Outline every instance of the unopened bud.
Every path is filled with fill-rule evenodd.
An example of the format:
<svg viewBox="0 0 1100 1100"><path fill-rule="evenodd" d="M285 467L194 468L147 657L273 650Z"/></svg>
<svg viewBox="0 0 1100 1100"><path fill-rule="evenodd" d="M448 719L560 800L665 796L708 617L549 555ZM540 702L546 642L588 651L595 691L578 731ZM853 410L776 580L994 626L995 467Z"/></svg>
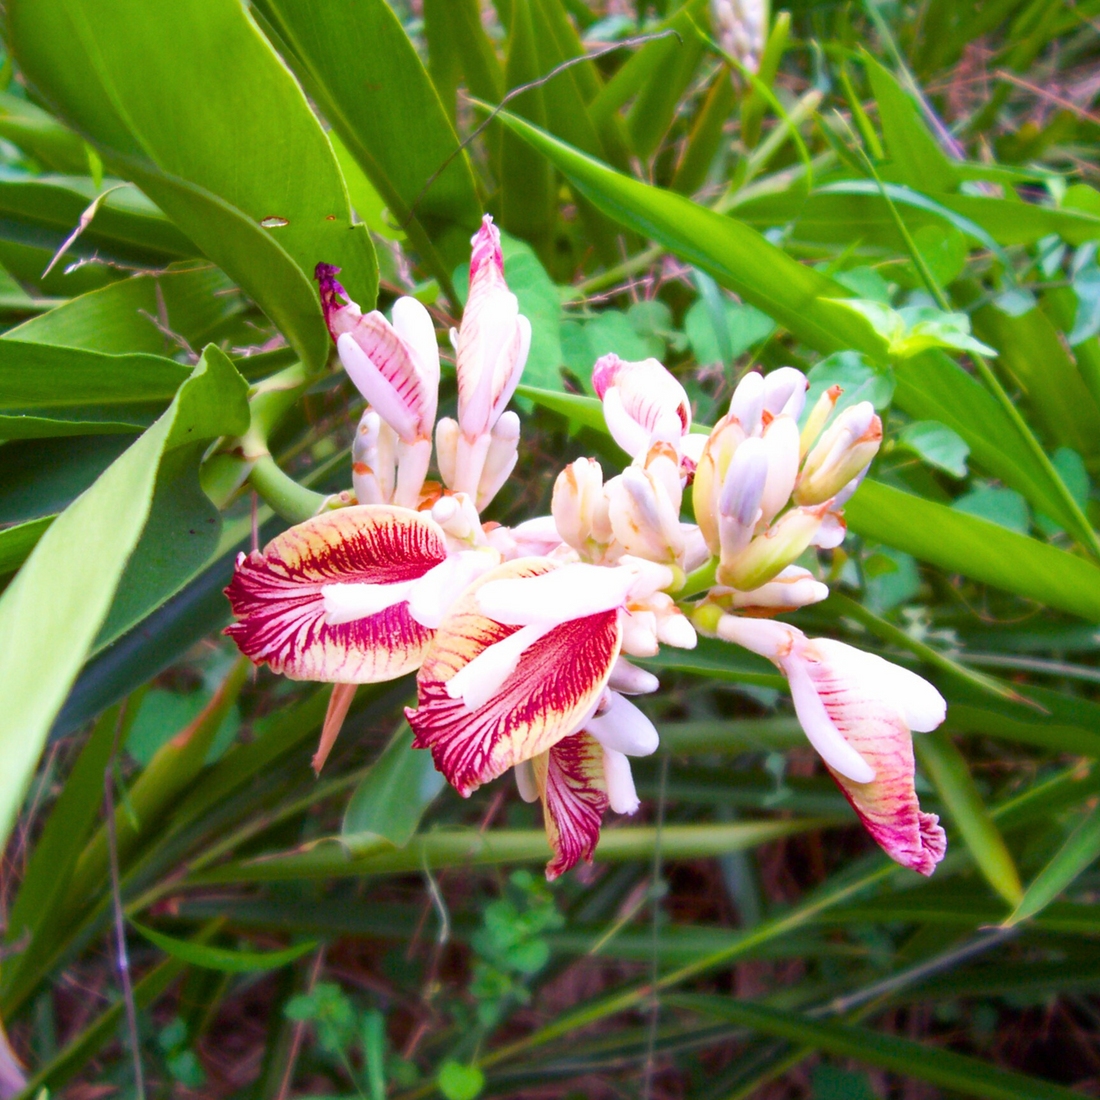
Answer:
<svg viewBox="0 0 1100 1100"><path fill-rule="evenodd" d="M840 386L834 385L825 391L818 399L811 411L801 432L800 443L801 456L805 456L814 444L832 413L839 398L843 392Z"/></svg>
<svg viewBox="0 0 1100 1100"><path fill-rule="evenodd" d="M766 445L762 439L751 437L744 441L735 453L724 478L718 501L718 523L720 547L723 560L730 559L739 553L749 544L762 514L760 506L768 473L768 453Z"/></svg>
<svg viewBox="0 0 1100 1100"><path fill-rule="evenodd" d="M485 541L478 537L481 533L480 519L472 502L466 494L459 493L440 498L431 508L431 517L443 529L446 534L457 541L471 545Z"/></svg>
<svg viewBox="0 0 1100 1100"><path fill-rule="evenodd" d="M599 358L593 369L593 385L603 404L604 416L610 433L620 447L633 457L645 454L656 440L674 444L678 454L680 438L689 430L691 418L690 405L684 386L655 358L635 362L627 362L612 353Z"/></svg>
<svg viewBox="0 0 1100 1100"><path fill-rule="evenodd" d="M770 612L791 611L822 601L828 597L830 589L804 568L792 565L784 569L772 580L758 588L746 592L733 589L716 591L715 597L722 605L734 609L757 609Z"/></svg>
<svg viewBox="0 0 1100 1100"><path fill-rule="evenodd" d="M562 470L555 482L551 510L561 539L584 556L597 555L613 538L601 468L594 459L580 458Z"/></svg>
<svg viewBox="0 0 1100 1100"><path fill-rule="evenodd" d="M718 522L718 498L730 463L736 450L746 438L745 433L737 421L728 416L722 418L714 428L705 445L698 461L692 486L692 502L695 518L710 551L716 555L720 550L720 542Z"/></svg>
<svg viewBox="0 0 1100 1100"><path fill-rule="evenodd" d="M862 402L845 410L825 432L806 458L795 494L796 501L806 505L819 504L834 497L854 478L867 468L877 452L882 440L882 424L870 402Z"/></svg>
<svg viewBox="0 0 1100 1100"><path fill-rule="evenodd" d="M767 457L767 476L760 504L763 522L767 525L786 506L798 477L800 456L799 449L799 433L796 421L790 416L783 414L774 419L765 429L761 438Z"/></svg>
<svg viewBox="0 0 1100 1100"><path fill-rule="evenodd" d="M352 446L353 486L358 503L363 505L387 503L388 499L382 487L385 476L381 468L381 457L379 451L379 439L382 422L377 413L368 407L361 417ZM393 475L392 458L388 481L392 484Z"/></svg>
<svg viewBox="0 0 1100 1100"><path fill-rule="evenodd" d="M457 421L451 418L442 418L437 422L435 437L437 462L442 480L446 487L453 489L455 482L458 440L460 431Z"/></svg>
<svg viewBox="0 0 1100 1100"><path fill-rule="evenodd" d="M809 547L822 522L826 509L820 508L798 508L790 510L765 532L752 540L747 547L734 557L728 559L724 554L717 571L717 578L720 584L746 591L758 588L770 581L791 564Z"/></svg>
<svg viewBox="0 0 1100 1100"><path fill-rule="evenodd" d="M757 435L761 426L761 416L764 406L764 378L759 372L751 371L743 377L736 387L730 404L729 415L738 422L747 435Z"/></svg>
<svg viewBox="0 0 1100 1100"><path fill-rule="evenodd" d="M804 374L795 368L783 367L769 373L764 379L764 392L763 409L775 417L786 415L797 421L803 410L808 382Z"/></svg>
<svg viewBox="0 0 1100 1100"><path fill-rule="evenodd" d="M520 423L518 415L511 411L506 411L492 428L491 440L479 484L476 504L479 511L483 510L493 499L515 467L518 457L518 444L520 433Z"/></svg>
<svg viewBox="0 0 1100 1100"><path fill-rule="evenodd" d="M632 465L607 485L610 521L615 537L628 553L656 562L675 562L682 556L684 545L678 515L663 488L648 472Z"/></svg>

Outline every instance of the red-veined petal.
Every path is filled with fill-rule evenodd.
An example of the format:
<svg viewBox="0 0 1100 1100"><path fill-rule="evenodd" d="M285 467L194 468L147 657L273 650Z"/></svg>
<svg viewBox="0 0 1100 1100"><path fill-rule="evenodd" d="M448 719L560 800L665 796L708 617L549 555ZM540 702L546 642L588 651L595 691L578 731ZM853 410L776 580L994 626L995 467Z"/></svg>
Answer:
<svg viewBox="0 0 1100 1100"><path fill-rule="evenodd" d="M418 667L433 633L413 619L403 599L373 614L335 625L327 623L323 588L342 584L399 585L418 579L447 557L444 536L437 524L424 514L384 504L344 508L315 517L284 532L259 552L239 556L235 575L226 591L238 621L225 629L247 656L291 678L342 683L365 683L393 679Z"/></svg>
<svg viewBox="0 0 1100 1100"><path fill-rule="evenodd" d="M620 648L621 632L617 608L543 628L502 625L483 614L477 602L477 589L493 581L538 576L557 566L547 559L532 558L503 563L470 586L442 621L418 675L418 708L406 712L416 736L416 746L431 749L437 767L463 796L524 760L534 758L580 727L592 712L606 684ZM451 697L448 682L492 646L512 637L523 629L532 640L519 654L501 651L502 661L491 654L481 663L504 677L486 701L471 708L461 696Z"/></svg>
<svg viewBox="0 0 1100 1100"><path fill-rule="evenodd" d="M533 761L536 781L542 802L547 836L555 855L546 868L546 879L552 880L571 868L582 858L590 864L599 837L602 818L609 804L604 771L604 752L599 743L587 732L582 731L566 737Z"/></svg>

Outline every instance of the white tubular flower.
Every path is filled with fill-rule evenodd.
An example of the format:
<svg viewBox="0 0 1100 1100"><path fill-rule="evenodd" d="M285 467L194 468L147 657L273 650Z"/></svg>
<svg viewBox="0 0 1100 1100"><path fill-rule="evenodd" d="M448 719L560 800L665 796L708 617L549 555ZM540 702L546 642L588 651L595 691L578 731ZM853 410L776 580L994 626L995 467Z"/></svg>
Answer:
<svg viewBox="0 0 1100 1100"><path fill-rule="evenodd" d="M876 656L832 640L809 639L797 629L780 623L723 616L716 626L716 634L771 659L787 677L800 724L871 835L894 861L929 876L944 855L946 843L937 816L921 812L914 787L914 762L910 730L929 731L940 725L945 717L945 702L937 690L920 676Z"/></svg>
<svg viewBox="0 0 1100 1100"><path fill-rule="evenodd" d="M741 380L736 387L730 403L729 416L739 424L747 436L758 435L762 426L762 413L764 408L765 392L764 378L759 372L750 371Z"/></svg>
<svg viewBox="0 0 1100 1100"><path fill-rule="evenodd" d="M491 439L478 488L476 505L479 511L483 510L493 499L513 470L518 460L518 445L520 433L520 421L516 412L506 411L492 428Z"/></svg>
<svg viewBox="0 0 1100 1100"><path fill-rule="evenodd" d="M840 386L834 385L821 394L814 406L811 410L802 429L800 439L800 451L803 458L814 444L832 413L843 391Z"/></svg>
<svg viewBox="0 0 1100 1100"><path fill-rule="evenodd" d="M604 490L602 468L594 459L580 458L565 468L556 478L552 499L552 514L562 540L586 558L599 559L613 538L608 500Z"/></svg>
<svg viewBox="0 0 1100 1100"><path fill-rule="evenodd" d="M746 438L746 434L736 419L727 415L718 421L708 438L695 468L692 486L692 502L694 514L704 541L712 554L718 554L721 550L719 523L719 497L731 462L735 453Z"/></svg>
<svg viewBox="0 0 1100 1100"><path fill-rule="evenodd" d="M387 503L391 500L394 486L394 447L396 439L388 425L384 425L377 413L369 407L362 414L352 446L353 487L359 504L378 504Z"/></svg>
<svg viewBox="0 0 1100 1100"><path fill-rule="evenodd" d="M760 587L747 591L717 587L711 591L711 597L722 606L737 609L751 609L774 613L782 611L792 611L826 599L829 594L829 588L802 567L791 565L784 569L772 580Z"/></svg>
<svg viewBox="0 0 1100 1100"><path fill-rule="evenodd" d="M676 505L670 500L664 483L645 469L630 465L619 477L611 480L606 486L610 521L615 538L629 554L656 562L675 563L681 561L685 546Z"/></svg>
<svg viewBox="0 0 1100 1100"><path fill-rule="evenodd" d="M660 685L658 678L651 673L632 664L621 656L614 665L608 684L609 688L622 694L629 695L648 694L657 691Z"/></svg>
<svg viewBox="0 0 1100 1100"><path fill-rule="evenodd" d="M627 756L614 750L603 747L603 758L606 786L610 809L619 814L633 815L639 807L640 803L632 776L629 760Z"/></svg>
<svg viewBox="0 0 1100 1100"><path fill-rule="evenodd" d="M464 493L457 493L442 497L432 506L431 517L444 531L453 550L457 550L484 545L486 541L478 513L471 499Z"/></svg>
<svg viewBox="0 0 1100 1100"><path fill-rule="evenodd" d="M824 433L806 457L795 493L795 499L801 504L808 505L819 504L834 497L867 468L877 452L882 440L882 424L870 402L861 402L844 410Z"/></svg>
<svg viewBox="0 0 1100 1100"><path fill-rule="evenodd" d="M763 515L761 506L768 476L768 446L759 437L749 437L739 446L727 468L718 498L718 532L722 561L731 561L748 546Z"/></svg>
<svg viewBox="0 0 1100 1100"><path fill-rule="evenodd" d="M609 430L616 443L633 458L646 454L655 441L672 444L678 457L682 437L688 433L691 421L690 403L683 387L659 361L653 358L637 362L625 362L613 353L599 359L594 367L592 378L594 387L603 404L604 416Z"/></svg>
<svg viewBox="0 0 1100 1100"><path fill-rule="evenodd" d="M527 557L541 557L558 554L565 547L552 516L539 516L523 522L512 528L487 524L484 528L489 545L499 550L506 561Z"/></svg>
<svg viewBox="0 0 1100 1100"><path fill-rule="evenodd" d="M659 735L652 722L639 708L615 691L609 691L602 706L597 708L596 715L588 720L584 728L606 749L610 749L628 756L647 756L655 752L659 744Z"/></svg>
<svg viewBox="0 0 1100 1100"><path fill-rule="evenodd" d="M472 240L469 295L455 343L457 353L458 423L461 430L457 441L453 488L476 497L491 439L490 433L505 409L520 380L530 347L531 327L527 318L519 314L518 300L505 283L499 232L487 214L479 231Z"/></svg>
<svg viewBox="0 0 1100 1100"><path fill-rule="evenodd" d="M801 415L805 404L808 381L803 372L791 367L783 367L770 372L764 379L764 391L763 410L775 417L786 415L797 421Z"/></svg>
<svg viewBox="0 0 1100 1100"><path fill-rule="evenodd" d="M437 462L444 485L453 488L456 477L457 452L460 430L457 421L451 418L441 418L436 425L435 439Z"/></svg>
<svg viewBox="0 0 1100 1100"><path fill-rule="evenodd" d="M765 427L761 438L765 451L767 463L767 475L760 503L763 524L768 524L787 505L798 477L800 456L799 451L799 432L795 418L784 414L774 419Z"/></svg>

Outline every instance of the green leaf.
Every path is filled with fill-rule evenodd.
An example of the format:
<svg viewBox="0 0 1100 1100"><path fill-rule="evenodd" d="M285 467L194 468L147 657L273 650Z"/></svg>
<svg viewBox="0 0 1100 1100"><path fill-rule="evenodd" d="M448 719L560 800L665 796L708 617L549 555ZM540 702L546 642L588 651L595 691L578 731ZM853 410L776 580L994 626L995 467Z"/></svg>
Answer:
<svg viewBox="0 0 1100 1100"><path fill-rule="evenodd" d="M411 840L424 813L445 785L445 780L435 768L430 754L413 748L411 731L403 727L393 738L356 788L346 808L342 828L342 842L354 853L364 845L375 846L377 839L382 838L397 847L403 847Z"/></svg>
<svg viewBox="0 0 1100 1100"><path fill-rule="evenodd" d="M1100 623L1100 567L1087 560L943 505L868 479L845 507L845 516L850 529L864 537L903 550L924 561L1092 621Z"/></svg>
<svg viewBox="0 0 1100 1100"><path fill-rule="evenodd" d="M164 934L132 920L131 925L146 939L172 957L184 963L227 973L247 973L277 969L290 963L316 949L317 942L305 942L283 950L264 952L240 951L215 947L193 940L184 940Z"/></svg>
<svg viewBox="0 0 1100 1100"><path fill-rule="evenodd" d="M97 482L54 521L0 601L0 694L7 701L0 722L0 836L8 836L48 732L106 616L128 560L147 523L161 461L181 447L192 449L217 436L244 432L248 423L246 384L223 354L210 347L165 414L101 475Z"/></svg>
<svg viewBox="0 0 1100 1100"><path fill-rule="evenodd" d="M727 1020L843 1057L871 1064L920 1081L926 1081L962 1095L992 1100L1069 1100L1078 1093L968 1056L888 1033L834 1021L815 1020L803 1015L744 1000L704 995L669 998L684 1006L689 1005L718 1019Z"/></svg>
<svg viewBox="0 0 1100 1100"><path fill-rule="evenodd" d="M0 531L0 575L10 573L19 567L29 554L53 521L54 516L44 516Z"/></svg>
<svg viewBox="0 0 1100 1100"><path fill-rule="evenodd" d="M444 1061L438 1073L436 1082L441 1093L449 1100L473 1100L483 1092L485 1084L484 1072L475 1064L466 1065L453 1060Z"/></svg>
<svg viewBox="0 0 1100 1100"><path fill-rule="evenodd" d="M201 269L177 270L138 275L81 295L4 333L2 338L24 342L50 344L114 354L145 353L172 357L184 349L184 342L194 348L202 347L220 326L242 311L244 302L221 272L207 266Z"/></svg>
<svg viewBox="0 0 1100 1100"><path fill-rule="evenodd" d="M343 0L260 0L258 7L287 48L287 57L325 117L388 206L391 221L405 229L414 245L446 286L452 268L469 255L469 238L480 222L481 206L471 166L465 152L459 152L458 139L437 92L393 8L383 0L366 0L352 5Z"/></svg>
<svg viewBox="0 0 1100 1100"><path fill-rule="evenodd" d="M857 403L869 400L879 412L889 407L895 393L895 379L891 370L873 369L858 352L841 351L823 358L806 373L809 384L805 407L808 414L822 394L834 385L839 385L843 390L834 409L838 413Z"/></svg>
<svg viewBox="0 0 1100 1100"><path fill-rule="evenodd" d="M1032 919L1065 892L1079 876L1100 858L1100 811L1092 809L1051 860L1028 886L1017 906L1004 923L1008 927Z"/></svg>
<svg viewBox="0 0 1100 1100"><path fill-rule="evenodd" d="M955 510L998 525L1021 535L1027 535L1031 527L1030 515L1026 500L1014 490L993 486L984 486L975 489L956 499L951 506Z"/></svg>
<svg viewBox="0 0 1100 1100"><path fill-rule="evenodd" d="M966 461L970 447L954 430L934 421L919 421L905 426L898 438L899 444L910 449L924 461L956 478L964 478L968 472Z"/></svg>
<svg viewBox="0 0 1100 1100"><path fill-rule="evenodd" d="M300 89L237 0L184 0L157 11L139 0L17 0L7 7L8 41L26 78L62 118L93 143L113 169L134 182L279 325L305 361L316 371L327 361L330 343L310 277L319 260L336 264L351 295L365 307L374 304L378 272L366 228L352 228L346 190L330 146Z"/></svg>
<svg viewBox="0 0 1100 1100"><path fill-rule="evenodd" d="M923 768L927 771L951 818L968 848L976 865L993 888L1011 905L1018 905L1023 894L1019 873L1001 834L988 812L971 776L967 763L951 739L941 731L914 737L914 747Z"/></svg>
<svg viewBox="0 0 1100 1100"><path fill-rule="evenodd" d="M892 74L871 56L864 54L864 62L878 109L887 150L901 181L921 191L929 190L943 192L954 190L959 180L957 170L925 123L917 105Z"/></svg>
<svg viewBox="0 0 1100 1100"><path fill-rule="evenodd" d="M84 142L72 131L62 125L51 115L26 99L7 92L0 92L0 135L39 161L49 170L80 175L88 169L88 159Z"/></svg>
<svg viewBox="0 0 1100 1100"><path fill-rule="evenodd" d="M829 304L825 299L845 297L846 289L786 255L753 230L733 218L716 213L680 195L633 180L561 142L514 115L504 112L498 116L520 137L558 167L578 191L619 222L664 245L690 263L708 272L722 285L736 292L744 301L759 308L806 343L825 352L852 348L863 350L879 362L885 357L885 344L864 318Z"/></svg>
<svg viewBox="0 0 1100 1100"><path fill-rule="evenodd" d="M721 322L709 311L707 302L701 298L690 307L684 319L684 329L691 344L693 354L700 366L727 362L743 354L753 346L770 336L776 327L769 316L753 306L733 302L723 295L721 299ZM717 331L716 324L724 325L728 357L721 352L722 334Z"/></svg>

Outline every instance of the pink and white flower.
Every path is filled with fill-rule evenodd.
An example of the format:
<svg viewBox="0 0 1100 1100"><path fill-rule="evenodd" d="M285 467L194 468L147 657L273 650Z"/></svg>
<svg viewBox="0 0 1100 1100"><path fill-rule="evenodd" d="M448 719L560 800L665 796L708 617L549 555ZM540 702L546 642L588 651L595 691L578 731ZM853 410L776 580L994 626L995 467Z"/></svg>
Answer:
<svg viewBox="0 0 1100 1100"><path fill-rule="evenodd" d="M593 385L602 402L605 420L612 436L621 448L634 458L645 455L656 442L671 443L679 456L682 437L689 433L691 421L690 403L685 389L658 360L652 358L636 362L625 362L613 353L599 359L593 368Z"/></svg>
<svg viewBox="0 0 1100 1100"><path fill-rule="evenodd" d="M914 786L915 765L910 731L927 732L943 723L946 704L937 690L923 678L877 656L831 639L808 639L802 632L786 624L724 615L716 622L715 634L772 660L788 678L797 716L810 741L872 837L894 861L928 876L945 854L946 838L936 815L921 812Z"/></svg>

